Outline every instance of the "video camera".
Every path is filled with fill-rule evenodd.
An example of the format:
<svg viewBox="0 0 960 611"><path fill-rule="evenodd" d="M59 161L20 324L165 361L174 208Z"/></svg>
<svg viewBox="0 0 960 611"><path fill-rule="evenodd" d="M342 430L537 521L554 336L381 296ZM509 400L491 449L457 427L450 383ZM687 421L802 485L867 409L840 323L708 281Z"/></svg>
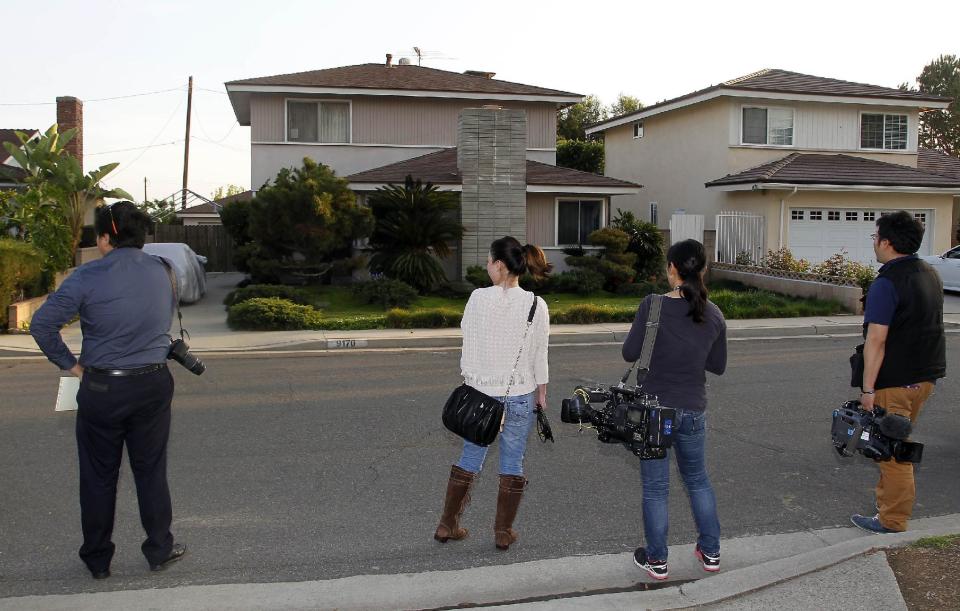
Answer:
<svg viewBox="0 0 960 611"><path fill-rule="evenodd" d="M863 409L859 401L847 401L839 408L833 411L831 432L833 445L838 453L845 457L852 456L854 452L859 452L868 458L878 461L885 461L893 459L899 462L921 463L923 451L923 444L906 440L912 430L912 424L909 418L896 414L891 414L881 407L877 407L871 412Z"/></svg>
<svg viewBox="0 0 960 611"><path fill-rule="evenodd" d="M577 386L572 397L562 399L561 422L583 425L587 423L596 429L599 441L606 443L622 443L630 451L642 460L665 458L667 449L672 446L676 409L660 406L656 397L644 393L640 386L627 386L626 382L632 370L632 365L617 385L598 385L593 387ZM595 409L591 407L591 403L603 403L602 407Z"/></svg>

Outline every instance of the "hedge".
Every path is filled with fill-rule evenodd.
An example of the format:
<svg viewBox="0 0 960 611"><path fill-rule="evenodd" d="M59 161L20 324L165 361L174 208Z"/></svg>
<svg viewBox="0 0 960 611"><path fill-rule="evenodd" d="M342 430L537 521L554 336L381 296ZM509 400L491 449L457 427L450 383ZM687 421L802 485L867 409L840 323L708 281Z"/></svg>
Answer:
<svg viewBox="0 0 960 611"><path fill-rule="evenodd" d="M228 326L234 329L253 330L296 330L317 328L323 314L308 305L297 304L287 300L275 297L261 298L257 297L229 307L227 319Z"/></svg>
<svg viewBox="0 0 960 611"><path fill-rule="evenodd" d="M313 302L309 293L299 288L285 285L254 284L229 292L223 302L227 306L233 306L255 298L278 298L302 305L312 305Z"/></svg>
<svg viewBox="0 0 960 611"><path fill-rule="evenodd" d="M0 239L0 322L0 328L6 329L7 308L10 304L21 299L24 293L31 293L35 289L42 276L43 256L32 244L18 240L8 239Z"/></svg>

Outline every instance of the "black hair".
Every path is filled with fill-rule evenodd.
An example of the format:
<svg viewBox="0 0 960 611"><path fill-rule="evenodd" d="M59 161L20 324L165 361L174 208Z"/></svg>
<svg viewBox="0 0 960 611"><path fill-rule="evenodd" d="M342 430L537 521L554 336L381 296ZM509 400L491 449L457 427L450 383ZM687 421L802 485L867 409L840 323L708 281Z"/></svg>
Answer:
<svg viewBox="0 0 960 611"><path fill-rule="evenodd" d="M897 253L904 255L914 254L918 251L922 242L924 231L923 225L908 212L902 210L889 214L880 216L876 221L878 239L886 239Z"/></svg>
<svg viewBox="0 0 960 611"><path fill-rule="evenodd" d="M552 265L547 261L546 256L542 249L532 244L521 245L518 240L510 236L506 236L492 242L490 249L490 256L493 261L502 261L511 275L520 276L527 272L539 279L545 276L552 270Z"/></svg>
<svg viewBox="0 0 960 611"><path fill-rule="evenodd" d="M707 302L708 292L703 280L703 272L706 266L706 256L703 244L693 239L687 239L674 244L669 248L666 256L668 263L672 263L683 283L679 287L681 296L689 302L690 306L688 313L696 323L704 322L704 315Z"/></svg>
<svg viewBox="0 0 960 611"><path fill-rule="evenodd" d="M108 235L110 245L115 248L123 248L127 247L142 248L145 242L146 235L151 225L151 219L147 214L139 209L131 201L121 201L98 207L95 216L95 229L98 236Z"/></svg>

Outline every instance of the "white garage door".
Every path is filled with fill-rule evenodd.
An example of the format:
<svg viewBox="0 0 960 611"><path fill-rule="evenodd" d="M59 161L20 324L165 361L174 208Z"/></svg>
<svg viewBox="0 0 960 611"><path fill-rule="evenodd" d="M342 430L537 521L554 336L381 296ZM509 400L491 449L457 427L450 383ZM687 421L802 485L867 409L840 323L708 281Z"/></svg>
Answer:
<svg viewBox="0 0 960 611"><path fill-rule="evenodd" d="M871 235L875 230L875 222L879 215L891 212L882 210L838 208L790 208L789 247L795 257L818 263L841 251L845 251L850 259L877 266ZM919 254L924 255L930 254L930 239L934 225L934 210L908 210L926 227Z"/></svg>

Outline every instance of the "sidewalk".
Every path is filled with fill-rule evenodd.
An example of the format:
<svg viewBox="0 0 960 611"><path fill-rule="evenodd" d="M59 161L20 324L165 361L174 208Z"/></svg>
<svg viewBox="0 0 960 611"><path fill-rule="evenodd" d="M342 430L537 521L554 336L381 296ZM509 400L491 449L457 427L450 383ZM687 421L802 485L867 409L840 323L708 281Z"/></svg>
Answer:
<svg viewBox="0 0 960 611"><path fill-rule="evenodd" d="M231 584L0 599L0 610L43 609L51 610L72 609L124 610L133 608L252 609L434 609L484 605L496 609L563 610L588 610L682 609L700 605L707 609L864 610L907 609L882 549L905 545L922 537L960 533L960 514L913 520L910 532L877 536L849 527L723 540L723 571L710 577L696 563L692 544L671 547L671 577L660 589L641 591L651 581L634 566L630 553L595 556L581 556L452 571L389 575L365 575L325 581ZM189 555L181 566L188 570Z"/></svg>
<svg viewBox="0 0 960 611"><path fill-rule="evenodd" d="M232 331L227 325L223 299L243 276L236 273L208 274L208 293L199 303L183 306L184 326L190 333L189 343L195 353L262 351L431 348L459 347L461 343L460 328L406 330L398 329L384 329L353 331ZM850 314L824 317L742 320L727 320L729 339L854 335L861 333L862 317ZM584 325L551 325L550 345L606 343L622 343L630 327L629 323ZM40 352L30 335L0 335L0 354L40 356ZM75 323L63 330L63 337L72 351L79 352L81 340L79 324ZM948 310L943 319L950 330L960 330L960 307L956 311ZM179 332L175 320L172 333Z"/></svg>

